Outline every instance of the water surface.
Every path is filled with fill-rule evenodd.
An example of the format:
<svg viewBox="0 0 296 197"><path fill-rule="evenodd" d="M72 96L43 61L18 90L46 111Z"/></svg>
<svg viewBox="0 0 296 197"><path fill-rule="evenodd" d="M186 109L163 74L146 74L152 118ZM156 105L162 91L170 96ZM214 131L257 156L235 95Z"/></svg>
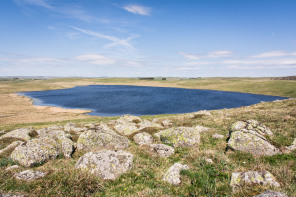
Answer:
<svg viewBox="0 0 296 197"><path fill-rule="evenodd" d="M116 116L125 114L138 115L172 114L193 112L201 110L211 110L227 108L233 108L252 105L264 101L270 101L286 99L286 97L269 96L263 95L243 93L211 90L189 89L176 88L156 87L130 86L124 85L92 85L88 86L78 86L73 88L67 89L40 91L23 92L19 94L32 98L35 105L54 106L66 108L82 109L93 110L89 115L102 116Z"/></svg>

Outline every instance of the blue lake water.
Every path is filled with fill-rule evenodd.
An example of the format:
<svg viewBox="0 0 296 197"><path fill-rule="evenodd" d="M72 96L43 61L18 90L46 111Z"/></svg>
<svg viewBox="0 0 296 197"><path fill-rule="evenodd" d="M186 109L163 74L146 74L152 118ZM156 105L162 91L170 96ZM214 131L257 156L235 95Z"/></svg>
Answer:
<svg viewBox="0 0 296 197"><path fill-rule="evenodd" d="M93 110L89 115L100 116L116 116L125 114L138 115L172 114L194 112L201 110L211 110L227 108L234 108L243 106L247 106L258 103L262 101L270 101L287 99L285 97L269 96L263 95L221 91L193 89L171 88L157 87L129 86L125 85L92 85L88 86L78 86L73 88L67 89L40 91L23 92L19 94L32 98L35 105L52 106L56 106L65 108L84 109Z"/></svg>

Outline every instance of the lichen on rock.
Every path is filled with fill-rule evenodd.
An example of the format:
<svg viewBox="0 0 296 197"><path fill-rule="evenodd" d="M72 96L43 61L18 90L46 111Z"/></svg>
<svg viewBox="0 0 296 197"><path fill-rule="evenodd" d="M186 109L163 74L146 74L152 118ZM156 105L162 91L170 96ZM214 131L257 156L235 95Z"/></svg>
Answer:
<svg viewBox="0 0 296 197"><path fill-rule="evenodd" d="M42 137L42 138L33 139L28 141L27 142L20 145L14 149L10 156L11 159L17 162L21 165L27 167L31 167L35 165L44 163L45 162L50 159L55 159L58 155L62 154L61 153L58 142L51 138L46 137Z"/></svg>
<svg viewBox="0 0 296 197"><path fill-rule="evenodd" d="M97 176L100 178L107 180L114 180L120 176L121 174L125 173L132 168L133 164L133 155L130 153L120 150L121 151L104 150L100 150L102 151L94 152L96 153L92 152L87 153L81 157L80 157L75 166L76 169L80 169L84 171L88 172Z"/></svg>
<svg viewBox="0 0 296 197"><path fill-rule="evenodd" d="M27 128L22 128L11 131L1 136L0 139L9 138L13 138L20 139L26 141L30 140L32 135L35 135L35 133L37 134L35 130L31 127Z"/></svg>
<svg viewBox="0 0 296 197"><path fill-rule="evenodd" d="M136 134L133 138L136 144L137 143L138 145L147 144L152 144L154 140L153 139L152 135L148 134L150 133L143 132L141 133Z"/></svg>
<svg viewBox="0 0 296 197"><path fill-rule="evenodd" d="M271 131L265 126L253 120L249 120L247 121L239 121L233 124L230 129L230 137L228 141L228 147L233 150L246 152L257 156L266 155L271 156L277 154L281 154L281 151L273 145L267 140L266 136L272 137L273 135Z"/></svg>
<svg viewBox="0 0 296 197"><path fill-rule="evenodd" d="M200 143L200 131L198 128L190 127L175 127L177 128L172 128L164 130L161 131L155 134L155 136L161 138L159 139L165 143L170 144L171 144L175 147L189 147L197 145Z"/></svg>
<svg viewBox="0 0 296 197"><path fill-rule="evenodd" d="M230 184L234 191L235 189L236 191L237 187L245 185L267 185L277 187L281 186L280 185L276 180L275 178L270 172L266 171L248 171L246 172L236 172L232 173Z"/></svg>
<svg viewBox="0 0 296 197"><path fill-rule="evenodd" d="M120 149L124 149L128 147L129 145L129 141L126 137L119 135L114 132L111 132L107 130L102 130L95 131L97 130L88 130L81 134L78 139L77 142L77 149L80 150L89 150L97 148L105 148Z"/></svg>

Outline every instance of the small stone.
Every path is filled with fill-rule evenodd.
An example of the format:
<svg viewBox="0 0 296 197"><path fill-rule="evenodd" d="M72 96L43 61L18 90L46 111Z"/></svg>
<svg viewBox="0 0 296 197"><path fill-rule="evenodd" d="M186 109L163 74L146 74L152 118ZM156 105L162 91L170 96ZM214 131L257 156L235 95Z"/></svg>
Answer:
<svg viewBox="0 0 296 197"><path fill-rule="evenodd" d="M230 184L230 185L234 190L238 187L244 185L255 185L253 184L262 185L267 185L277 187L281 186L280 185L276 180L275 178L270 172L266 171L248 171L246 172L236 172L232 173Z"/></svg>
<svg viewBox="0 0 296 197"><path fill-rule="evenodd" d="M84 171L88 172L105 180L114 180L120 176L121 174L125 173L132 168L133 164L133 155L130 153L121 150L119 151L106 150L102 150L95 153L91 152L87 153L81 157L80 157L75 166L76 169L80 169Z"/></svg>
<svg viewBox="0 0 296 197"><path fill-rule="evenodd" d="M27 171L23 171L15 174L14 177L17 179L21 180L30 181L46 176L47 173L41 172L41 171L25 170Z"/></svg>
<svg viewBox="0 0 296 197"><path fill-rule="evenodd" d="M155 152L161 157L169 157L175 153L175 151L173 147L163 144L151 144L149 145L150 149L151 152Z"/></svg>
<svg viewBox="0 0 296 197"><path fill-rule="evenodd" d="M180 164L181 163L176 163L172 166L171 166L165 174L162 180L167 182L173 185L179 185L181 183L181 179L179 178L181 178L180 173L181 170L188 170L189 168L189 166Z"/></svg>
<svg viewBox="0 0 296 197"><path fill-rule="evenodd" d="M140 133L136 134L133 138L135 142L139 145L146 144L151 144L153 143L153 139L152 135L149 134L145 132Z"/></svg>
<svg viewBox="0 0 296 197"><path fill-rule="evenodd" d="M263 193L252 197L287 197L289 196L281 192L279 192L267 190L268 191L266 191Z"/></svg>
<svg viewBox="0 0 296 197"><path fill-rule="evenodd" d="M203 110L193 113L195 117L209 116L212 116L211 112L204 110Z"/></svg>
<svg viewBox="0 0 296 197"><path fill-rule="evenodd" d="M17 165L13 165L11 166L6 168L5 170L8 171L12 171L16 169L21 168Z"/></svg>
<svg viewBox="0 0 296 197"><path fill-rule="evenodd" d="M215 139L223 139L224 137L224 135L219 134L215 134L211 136Z"/></svg>
<svg viewBox="0 0 296 197"><path fill-rule="evenodd" d="M208 159L205 159L206 162L212 164L214 163L212 159L206 158Z"/></svg>

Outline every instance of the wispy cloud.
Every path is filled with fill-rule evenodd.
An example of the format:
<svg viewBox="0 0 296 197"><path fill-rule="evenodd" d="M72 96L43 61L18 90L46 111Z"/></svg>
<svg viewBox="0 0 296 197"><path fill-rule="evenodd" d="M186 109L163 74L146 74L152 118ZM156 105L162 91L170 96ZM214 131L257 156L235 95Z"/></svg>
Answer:
<svg viewBox="0 0 296 197"><path fill-rule="evenodd" d="M147 16L151 14L151 9L152 8L143 6L137 5L127 5L122 8L129 12L135 14L141 15L145 15Z"/></svg>
<svg viewBox="0 0 296 197"><path fill-rule="evenodd" d="M45 0L14 0L14 2L18 3L16 4L26 3L32 5L40 6L45 8L52 9L53 7Z"/></svg>
<svg viewBox="0 0 296 197"><path fill-rule="evenodd" d="M99 54L86 54L82 55L74 57L74 59L81 61L83 61L91 64L100 65L111 65L116 63L116 60Z"/></svg>
<svg viewBox="0 0 296 197"><path fill-rule="evenodd" d="M210 62L206 62L205 61L201 62L190 62L184 63L187 65L205 65L210 64Z"/></svg>
<svg viewBox="0 0 296 197"><path fill-rule="evenodd" d="M223 50L225 51L213 51L206 53L208 54L201 55L197 54L193 54L181 52L178 53L183 56L185 59L190 60L195 60L203 58L214 58L227 57L231 56L232 52L233 51L229 51Z"/></svg>
<svg viewBox="0 0 296 197"><path fill-rule="evenodd" d="M134 48L130 42L133 38L137 37L137 35L132 35L129 37L125 39L121 39L114 36L102 34L98 32L90 31L92 30L87 30L75 27L71 27L74 29L82 33L92 36L97 37L111 41L113 41L112 42L104 46L106 48L114 47L123 46L127 48Z"/></svg>
<svg viewBox="0 0 296 197"><path fill-rule="evenodd" d="M67 18L71 18L80 20L86 22L93 22L104 23L108 23L111 22L107 19L105 19L97 18L88 14L84 9L77 5L65 6L55 6L49 3L49 1L43 0L14 0L15 3L20 6L29 5L39 6L45 8L49 9L52 12Z"/></svg>
<svg viewBox="0 0 296 197"><path fill-rule="evenodd" d="M180 52L178 53L183 56L185 59L192 60L197 60L201 58L197 55L192 54L188 53Z"/></svg>
<svg viewBox="0 0 296 197"><path fill-rule="evenodd" d="M296 56L296 52L289 53L282 51L269 51L271 52L267 52L259 54L253 56L251 57L258 58L270 58L275 57L290 56Z"/></svg>

